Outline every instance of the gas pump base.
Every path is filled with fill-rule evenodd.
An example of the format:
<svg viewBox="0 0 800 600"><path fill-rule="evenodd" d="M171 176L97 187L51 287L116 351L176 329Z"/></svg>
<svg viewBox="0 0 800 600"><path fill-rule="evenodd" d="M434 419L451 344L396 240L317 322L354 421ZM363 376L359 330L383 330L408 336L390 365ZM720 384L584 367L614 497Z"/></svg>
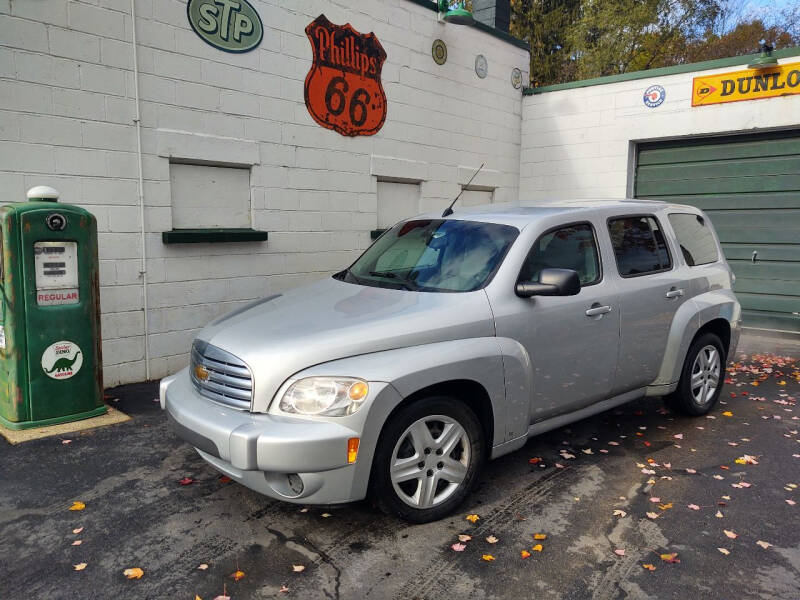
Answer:
<svg viewBox="0 0 800 600"><path fill-rule="evenodd" d="M108 410L106 406L101 406L88 411L56 417L49 418L36 421L25 421L17 422L9 421L0 414L0 425L11 430L19 430L35 428L61 424L69 422L88 419L106 414Z"/></svg>

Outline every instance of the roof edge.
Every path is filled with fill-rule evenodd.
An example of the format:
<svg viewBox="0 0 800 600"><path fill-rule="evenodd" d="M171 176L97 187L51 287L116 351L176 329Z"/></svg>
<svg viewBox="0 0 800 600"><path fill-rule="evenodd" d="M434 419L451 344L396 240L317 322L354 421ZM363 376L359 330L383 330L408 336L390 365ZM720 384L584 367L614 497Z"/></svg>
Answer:
<svg viewBox="0 0 800 600"><path fill-rule="evenodd" d="M472 25L472 27L503 41L527 51L530 51L530 44L521 39L517 38L506 32L476 20ZM406 0L437 13L438 13L437 3L432 0Z"/></svg>
<svg viewBox="0 0 800 600"><path fill-rule="evenodd" d="M523 95L530 96L550 92L615 83L655 77L666 76L721 68L733 66L746 65L760 55L745 55L706 61L632 72L539 87L528 87L523 90ZM791 47L772 52L775 58L787 58L800 56L800 47Z"/></svg>

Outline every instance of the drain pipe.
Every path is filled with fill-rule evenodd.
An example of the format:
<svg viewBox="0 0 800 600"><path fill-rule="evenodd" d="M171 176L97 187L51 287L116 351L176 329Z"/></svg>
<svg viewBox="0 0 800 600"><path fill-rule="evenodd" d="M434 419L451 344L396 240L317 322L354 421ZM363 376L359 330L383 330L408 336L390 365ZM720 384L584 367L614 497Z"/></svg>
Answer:
<svg viewBox="0 0 800 600"><path fill-rule="evenodd" d="M133 65L134 71L135 123L137 139L138 181L138 195L141 229L140 227L141 261L140 274L142 281L144 324L145 372L147 381L151 380L150 371L150 359L148 313L146 236L143 171L140 102L139 91L139 75L137 49L135 0L131 0L132 36Z"/></svg>

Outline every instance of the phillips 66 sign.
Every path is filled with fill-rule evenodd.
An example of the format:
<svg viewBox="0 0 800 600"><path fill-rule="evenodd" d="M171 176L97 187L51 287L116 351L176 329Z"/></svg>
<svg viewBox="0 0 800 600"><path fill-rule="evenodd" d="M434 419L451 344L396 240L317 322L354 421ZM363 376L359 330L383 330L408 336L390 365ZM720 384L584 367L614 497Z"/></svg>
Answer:
<svg viewBox="0 0 800 600"><path fill-rule="evenodd" d="M360 34L350 24L334 25L323 14L305 28L313 50L313 64L305 80L305 102L310 114L318 124L346 136L373 135L379 131L385 120L387 112L386 96L381 83L381 73L386 54L374 33Z"/></svg>

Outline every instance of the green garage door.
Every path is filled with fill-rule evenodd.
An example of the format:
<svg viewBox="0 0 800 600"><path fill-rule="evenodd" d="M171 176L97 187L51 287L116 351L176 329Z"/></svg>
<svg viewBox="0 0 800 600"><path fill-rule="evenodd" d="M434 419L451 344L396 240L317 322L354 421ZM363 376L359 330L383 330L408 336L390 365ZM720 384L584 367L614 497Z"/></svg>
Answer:
<svg viewBox="0 0 800 600"><path fill-rule="evenodd" d="M737 277L735 289L743 307L745 327L800 332L800 130L663 142L643 143L638 146L635 186L635 197L695 205L709 214L720 237L725 254Z"/></svg>

